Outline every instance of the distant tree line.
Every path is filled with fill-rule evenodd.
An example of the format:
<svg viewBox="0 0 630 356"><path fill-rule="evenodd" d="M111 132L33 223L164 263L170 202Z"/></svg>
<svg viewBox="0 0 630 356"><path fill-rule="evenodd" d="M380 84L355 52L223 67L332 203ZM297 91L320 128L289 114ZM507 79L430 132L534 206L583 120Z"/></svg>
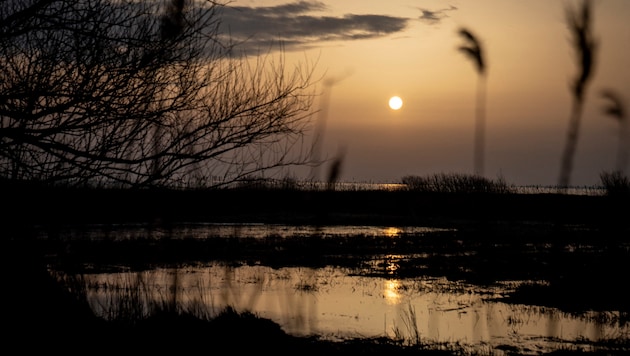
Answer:
<svg viewBox="0 0 630 356"><path fill-rule="evenodd" d="M313 66L308 63L286 68L282 54L276 61L266 51L254 59L239 55L237 46L220 29L222 4L215 1L85 0L7 0L0 2L0 178L70 185L131 187L166 186L191 187L222 185L273 169L308 163L310 155L303 147L304 135L310 129L313 79Z"/></svg>

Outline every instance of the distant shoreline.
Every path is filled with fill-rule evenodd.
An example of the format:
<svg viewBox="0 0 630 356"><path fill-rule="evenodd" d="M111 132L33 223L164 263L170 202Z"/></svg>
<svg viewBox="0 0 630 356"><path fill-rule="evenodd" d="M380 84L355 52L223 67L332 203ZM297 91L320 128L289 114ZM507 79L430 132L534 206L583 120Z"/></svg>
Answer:
<svg viewBox="0 0 630 356"><path fill-rule="evenodd" d="M406 185L402 183L372 183L350 182L338 182L335 189L344 191L347 190L401 190L406 189ZM518 194L555 194L559 191L559 186L547 185L524 185L518 186L517 185L510 187ZM599 196L607 194L605 188L601 186L572 186L567 188L566 192L563 194L572 195L586 195ZM326 183L317 183L324 189Z"/></svg>

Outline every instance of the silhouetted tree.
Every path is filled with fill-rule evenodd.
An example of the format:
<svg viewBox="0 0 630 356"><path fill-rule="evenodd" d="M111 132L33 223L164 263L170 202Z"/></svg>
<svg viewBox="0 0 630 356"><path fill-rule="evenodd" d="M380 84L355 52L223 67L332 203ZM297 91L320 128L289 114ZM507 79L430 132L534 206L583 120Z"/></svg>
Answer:
<svg viewBox="0 0 630 356"><path fill-rule="evenodd" d="M618 150L616 159L615 170L623 174L626 168L628 157L628 140L630 137L629 126L625 108L623 101L617 92L610 89L601 90L601 96L608 101L608 105L604 107L603 112L619 122L619 127Z"/></svg>
<svg viewBox="0 0 630 356"><path fill-rule="evenodd" d="M220 30L221 10L225 5L215 1L81 0L10 0L0 2L0 178L83 185L153 186L210 186L230 183L250 175L287 166L305 164L310 160L309 151L301 146L311 123L313 68L309 63L288 69L281 54L279 61L270 58L269 53L252 58L237 55L238 50Z"/></svg>
<svg viewBox="0 0 630 356"><path fill-rule="evenodd" d="M459 31L459 35L464 38L467 44L458 48L465 55L473 61L476 67L478 75L478 86L475 123L474 146L474 173L481 176L484 175L485 121L485 106L486 76L487 70L482 45L475 35L467 29L461 28Z"/></svg>
<svg viewBox="0 0 630 356"><path fill-rule="evenodd" d="M573 167L573 161L576 149L579 133L580 123L585 100L585 93L588 83L592 76L595 65L595 55L597 44L592 33L592 15L591 4L589 0L583 0L579 9L575 9L571 7L567 7L566 12L567 23L572 36L572 44L575 52L578 69L578 73L571 85L571 91L573 96L573 100L566 142L562 157L560 174L559 179L559 190L564 191L568 188Z"/></svg>

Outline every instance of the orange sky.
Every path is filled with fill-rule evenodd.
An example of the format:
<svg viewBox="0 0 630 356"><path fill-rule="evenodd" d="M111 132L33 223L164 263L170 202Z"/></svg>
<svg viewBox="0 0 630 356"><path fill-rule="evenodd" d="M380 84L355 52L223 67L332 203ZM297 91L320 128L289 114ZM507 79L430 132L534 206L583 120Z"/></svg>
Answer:
<svg viewBox="0 0 630 356"><path fill-rule="evenodd" d="M328 108L316 100L313 110L325 110L326 127L323 154L332 157L342 145L345 149L341 180L353 182L398 182L402 176L450 172L473 173L473 147L477 75L473 62L456 49L465 43L456 31L461 27L467 27L481 39L487 64L487 87L484 173L488 178L504 177L507 182L522 185L553 185L558 183L562 150L565 144L571 105L569 83L576 74L575 58L565 17L565 8L580 1L533 0L525 1L486 0L422 1L395 0L385 1L350 0L338 1L266 1L241 0L230 3L225 21L234 37L252 35L242 48L261 48L271 41L283 39L287 61L317 60L317 72L339 81L330 87ZM599 95L603 88L613 88L630 105L630 0L593 0L593 31L599 43L594 78L589 82L571 179L571 185L598 185L600 172L614 170L619 138L619 122L601 112L606 103ZM386 104L393 94L405 100L402 109L393 112ZM318 90L327 89L321 81Z"/></svg>

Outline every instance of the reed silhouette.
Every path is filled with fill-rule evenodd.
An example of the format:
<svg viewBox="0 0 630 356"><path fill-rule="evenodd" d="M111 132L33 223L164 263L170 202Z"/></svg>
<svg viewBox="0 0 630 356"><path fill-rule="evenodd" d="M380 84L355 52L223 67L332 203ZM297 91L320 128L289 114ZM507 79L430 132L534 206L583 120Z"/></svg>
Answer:
<svg viewBox="0 0 630 356"><path fill-rule="evenodd" d="M570 87L572 95L572 106L566 140L566 143L562 155L561 168L558 185L561 192L565 192L569 185L572 171L574 158L579 134L580 125L585 99L585 93L589 82L592 77L595 66L595 56L597 48L597 43L592 32L592 10L590 0L583 0L578 10L572 7L566 7L566 18L570 32L572 36L572 45L576 55L576 60L578 68L578 72Z"/></svg>
<svg viewBox="0 0 630 356"><path fill-rule="evenodd" d="M607 104L603 109L604 114L608 115L619 122L618 141L618 149L616 159L615 170L624 175L628 159L628 138L630 133L629 131L628 121L625 108L623 101L618 93L611 89L605 89L601 91L601 97L607 100Z"/></svg>
<svg viewBox="0 0 630 356"><path fill-rule="evenodd" d="M320 179L319 174L319 167L322 162L321 156L328 115L328 111L332 88L351 74L347 71L344 75L336 77L332 77L325 79L323 83L324 89L320 101L320 109L319 109L316 129L312 144L311 152L313 165L311 173L311 180L317 181Z"/></svg>
<svg viewBox="0 0 630 356"><path fill-rule="evenodd" d="M345 147L342 147L337 154L331 163L329 169L327 179L327 190L335 190L335 186L341 175L342 167L345 156Z"/></svg>
<svg viewBox="0 0 630 356"><path fill-rule="evenodd" d="M484 56L482 45L476 36L469 30L465 28L461 28L458 33L466 42L466 44L457 48L475 63L478 76L477 102L476 106L474 144L474 173L481 176L484 176L485 124L485 106L487 66Z"/></svg>

